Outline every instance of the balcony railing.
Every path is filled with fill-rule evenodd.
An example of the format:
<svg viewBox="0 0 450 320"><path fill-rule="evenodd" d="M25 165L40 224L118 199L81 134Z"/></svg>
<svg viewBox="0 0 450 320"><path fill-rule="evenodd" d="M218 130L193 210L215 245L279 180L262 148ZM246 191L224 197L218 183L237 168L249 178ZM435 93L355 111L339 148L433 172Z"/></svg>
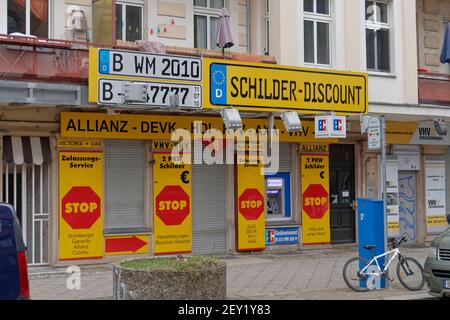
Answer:
<svg viewBox="0 0 450 320"><path fill-rule="evenodd" d="M422 104L431 104L450 105L450 74L443 74L424 72L419 72L418 77L419 101Z"/></svg>
<svg viewBox="0 0 450 320"><path fill-rule="evenodd" d="M62 83L88 84L88 70L89 62L88 47L107 47L90 43L38 38L10 36L0 34L0 80L16 80L39 81ZM275 57L243 54L228 52L223 56L221 51L205 50L192 48L174 47L166 46L166 52L170 54L198 56L214 58L253 62L276 63ZM122 43L114 48L138 51L138 46L133 43Z"/></svg>

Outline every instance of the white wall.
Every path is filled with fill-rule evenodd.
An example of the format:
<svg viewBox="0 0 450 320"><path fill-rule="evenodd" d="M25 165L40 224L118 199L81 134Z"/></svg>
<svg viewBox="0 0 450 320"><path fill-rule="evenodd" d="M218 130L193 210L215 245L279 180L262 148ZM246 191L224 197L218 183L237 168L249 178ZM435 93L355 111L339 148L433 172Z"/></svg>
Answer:
<svg viewBox="0 0 450 320"><path fill-rule="evenodd" d="M391 32L392 42L391 73L385 74L369 72L369 103L408 104L417 104L418 100L417 77L417 64L416 7L415 0L391 0L392 27ZM331 69L340 70L366 72L365 7L364 1L346 0L331 0L331 7L332 25L330 31L331 39ZM304 66L303 13L303 0L286 0L280 1L272 0L271 24L275 29L272 33L271 52L281 64Z"/></svg>

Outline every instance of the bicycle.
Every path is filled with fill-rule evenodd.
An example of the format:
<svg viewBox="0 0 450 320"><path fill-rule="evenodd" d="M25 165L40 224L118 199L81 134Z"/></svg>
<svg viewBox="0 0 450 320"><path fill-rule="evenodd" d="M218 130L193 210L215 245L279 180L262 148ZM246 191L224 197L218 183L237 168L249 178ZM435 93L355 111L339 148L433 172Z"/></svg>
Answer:
<svg viewBox="0 0 450 320"><path fill-rule="evenodd" d="M350 289L359 292L365 292L376 288L376 283L384 278L392 282L395 280L389 278L389 266L396 257L399 259L396 270L399 281L406 289L413 291L418 291L422 289L425 283L423 272L423 268L419 262L415 259L410 257L404 257L400 252L399 248L400 244L407 242L406 235L397 242L393 241L392 249L380 255L375 256L369 261L361 257L356 257L347 261L343 269L343 274L344 280ZM382 269L380 266L379 259L384 257L389 260ZM363 249L370 250L376 249L376 245L365 245ZM351 281L356 281L356 284L352 284ZM356 266L356 269L351 268ZM393 256L389 258L390 254Z"/></svg>

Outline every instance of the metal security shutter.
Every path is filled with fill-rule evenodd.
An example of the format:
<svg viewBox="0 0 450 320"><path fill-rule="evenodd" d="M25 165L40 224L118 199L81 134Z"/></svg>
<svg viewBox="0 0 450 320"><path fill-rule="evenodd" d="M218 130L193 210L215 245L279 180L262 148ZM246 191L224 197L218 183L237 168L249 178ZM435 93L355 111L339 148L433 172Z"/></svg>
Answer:
<svg viewBox="0 0 450 320"><path fill-rule="evenodd" d="M448 213L450 209L450 147L447 147L446 151L445 152L445 178L446 198L446 209Z"/></svg>
<svg viewBox="0 0 450 320"><path fill-rule="evenodd" d="M106 230L117 229L144 228L144 183L145 161L145 149L143 141L105 141L104 171L105 191L105 226Z"/></svg>
<svg viewBox="0 0 450 320"><path fill-rule="evenodd" d="M192 192L193 196L192 203L193 225L193 253L200 255L212 255L225 254L226 250L226 214L225 209L226 205L225 186L225 165L193 165L192 167Z"/></svg>
<svg viewBox="0 0 450 320"><path fill-rule="evenodd" d="M291 152L292 148L292 144L290 143L280 143L279 146L279 167L280 167L279 171L282 172L291 172L292 168L292 156Z"/></svg>
<svg viewBox="0 0 450 320"><path fill-rule="evenodd" d="M280 142L279 145L279 170L277 171L285 173L287 172L291 172L292 168L292 153L291 155L292 147L292 143Z"/></svg>

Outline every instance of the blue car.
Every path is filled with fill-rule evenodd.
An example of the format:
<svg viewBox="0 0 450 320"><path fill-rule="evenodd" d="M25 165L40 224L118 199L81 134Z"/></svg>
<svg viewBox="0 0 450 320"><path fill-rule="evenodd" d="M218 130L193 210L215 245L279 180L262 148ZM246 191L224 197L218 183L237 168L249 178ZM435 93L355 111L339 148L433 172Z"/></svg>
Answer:
<svg viewBox="0 0 450 320"><path fill-rule="evenodd" d="M0 300L16 300L29 299L30 295L26 255L26 248L22 236L21 228L13 207L10 204L0 203Z"/></svg>

